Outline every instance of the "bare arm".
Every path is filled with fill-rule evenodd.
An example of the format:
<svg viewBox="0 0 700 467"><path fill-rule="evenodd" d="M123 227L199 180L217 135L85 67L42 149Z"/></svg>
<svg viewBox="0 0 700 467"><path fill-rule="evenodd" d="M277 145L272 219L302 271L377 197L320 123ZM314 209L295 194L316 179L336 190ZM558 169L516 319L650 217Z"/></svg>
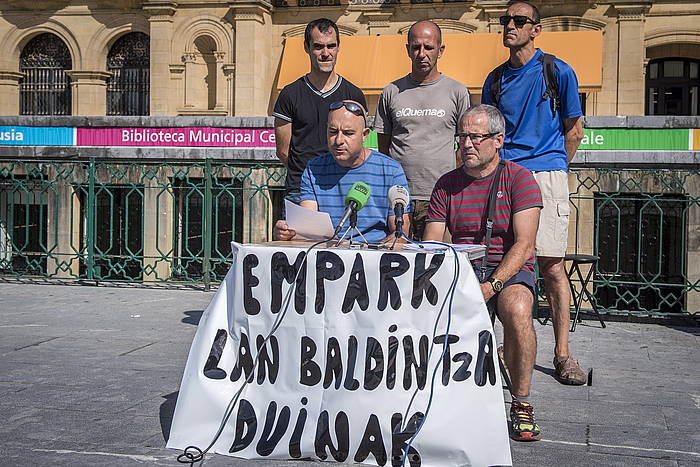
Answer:
<svg viewBox="0 0 700 467"><path fill-rule="evenodd" d="M391 142L391 135L381 133L377 133L378 141L378 151L383 154L390 155L389 150Z"/></svg>
<svg viewBox="0 0 700 467"><path fill-rule="evenodd" d="M446 222L434 221L432 222L426 222L423 237L423 241L435 241L442 242L446 227Z"/></svg>
<svg viewBox="0 0 700 467"><path fill-rule="evenodd" d="M574 118L564 119L563 121L565 133L565 147L567 154L567 165L572 160L584 136L583 129L583 117L576 117Z"/></svg>
<svg viewBox="0 0 700 467"><path fill-rule="evenodd" d="M275 118L275 122L276 154L280 161L286 166L288 166L289 149L292 135L292 123L279 118Z"/></svg>
<svg viewBox="0 0 700 467"><path fill-rule="evenodd" d="M534 208L525 209L514 214L513 219L513 225L515 241L513 245L504 256L502 260L491 276L492 278L501 280L504 283L517 273L532 255L534 251L536 235L539 223L540 207L532 207ZM488 282L481 285L485 300L487 301L495 294L492 287Z"/></svg>

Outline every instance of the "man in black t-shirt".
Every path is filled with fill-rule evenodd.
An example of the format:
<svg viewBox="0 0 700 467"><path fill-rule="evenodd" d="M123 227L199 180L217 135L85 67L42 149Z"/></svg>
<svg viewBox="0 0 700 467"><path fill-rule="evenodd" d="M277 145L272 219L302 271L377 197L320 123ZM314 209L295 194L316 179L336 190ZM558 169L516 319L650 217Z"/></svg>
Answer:
<svg viewBox="0 0 700 467"><path fill-rule="evenodd" d="M286 198L299 205L300 199L299 189L301 176L308 161L317 156L329 152L326 132L330 104L336 101L353 100L367 108L365 97L361 90L334 72L340 41L337 25L329 19L321 18L307 24L304 39L304 49L310 59L310 72L283 88L274 107L276 146L277 156L287 168L286 189Z"/></svg>

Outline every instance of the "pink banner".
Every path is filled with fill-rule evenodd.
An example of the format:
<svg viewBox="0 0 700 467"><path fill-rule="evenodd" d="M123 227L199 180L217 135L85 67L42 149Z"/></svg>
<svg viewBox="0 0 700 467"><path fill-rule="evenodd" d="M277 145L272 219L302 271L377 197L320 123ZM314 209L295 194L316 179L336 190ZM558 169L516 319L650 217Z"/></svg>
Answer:
<svg viewBox="0 0 700 467"><path fill-rule="evenodd" d="M274 128L220 128L198 127L182 127L180 128L77 128L77 146L165 146L188 147L225 147L248 148L275 148Z"/></svg>

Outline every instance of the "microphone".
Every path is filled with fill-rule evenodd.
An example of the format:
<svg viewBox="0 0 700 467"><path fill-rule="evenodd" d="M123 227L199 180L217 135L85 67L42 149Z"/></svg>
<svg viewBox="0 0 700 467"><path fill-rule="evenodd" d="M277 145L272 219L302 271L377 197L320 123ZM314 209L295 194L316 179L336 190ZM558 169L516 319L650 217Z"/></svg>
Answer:
<svg viewBox="0 0 700 467"><path fill-rule="evenodd" d="M369 200L371 189L366 183L360 182L355 182L346 195L344 203L346 207L344 214L335 230L334 235L338 234L350 216L363 208Z"/></svg>
<svg viewBox="0 0 700 467"><path fill-rule="evenodd" d="M390 207L394 209L396 227L395 231L395 235L398 239L401 236L403 227L403 216L405 208L407 207L410 199L410 196L407 189L399 185L395 185L390 188L388 192L388 199Z"/></svg>

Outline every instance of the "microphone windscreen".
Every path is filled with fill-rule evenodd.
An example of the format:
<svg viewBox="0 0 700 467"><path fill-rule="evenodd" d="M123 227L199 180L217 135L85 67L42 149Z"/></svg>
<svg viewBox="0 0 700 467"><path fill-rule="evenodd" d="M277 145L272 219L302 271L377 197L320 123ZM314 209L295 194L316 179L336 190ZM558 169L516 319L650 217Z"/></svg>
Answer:
<svg viewBox="0 0 700 467"><path fill-rule="evenodd" d="M370 187L366 183L360 182L354 183L346 195L345 202L346 207L353 200L356 204L356 210L358 211L363 208L369 199L371 191Z"/></svg>
<svg viewBox="0 0 700 467"><path fill-rule="evenodd" d="M388 192L388 196L389 206L392 208L398 204L401 204L405 209L409 203L410 197L408 190L404 187L399 185L395 185L390 188Z"/></svg>

